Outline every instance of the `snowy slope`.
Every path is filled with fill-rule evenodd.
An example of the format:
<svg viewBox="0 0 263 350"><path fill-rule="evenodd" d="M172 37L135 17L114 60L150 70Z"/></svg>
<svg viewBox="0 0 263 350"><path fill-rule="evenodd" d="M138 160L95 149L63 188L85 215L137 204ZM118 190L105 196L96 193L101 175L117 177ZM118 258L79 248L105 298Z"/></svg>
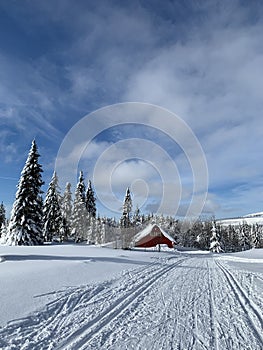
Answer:
<svg viewBox="0 0 263 350"><path fill-rule="evenodd" d="M0 294L1 305L0 320L0 325L4 324L8 321L24 316L29 312L44 305L51 299L55 297L56 291L78 285L90 283L97 283L112 278L117 274L138 265L143 265L151 261L151 256L140 256L135 253L132 254L128 251L100 248L84 245L54 245L50 246L42 246L16 247L0 246L0 255L4 261L0 265L0 279L1 283Z"/></svg>
<svg viewBox="0 0 263 350"><path fill-rule="evenodd" d="M231 225L232 226L237 226L245 224L252 225L258 224L259 225L263 225L263 217L243 217L239 218L227 219L217 220L217 223L222 225L225 226Z"/></svg>
<svg viewBox="0 0 263 350"><path fill-rule="evenodd" d="M14 349L72 349L76 350L89 349L154 349L158 350L177 349L249 349L258 350L263 348L263 273L263 250L253 250L242 253L215 255L199 252L186 252L126 251L86 246L63 245L63 246L31 247L0 247L0 254L4 259L0 266L0 275L1 321L3 326L0 330L0 348L5 350Z"/></svg>
<svg viewBox="0 0 263 350"><path fill-rule="evenodd" d="M248 217L246 218L253 217L259 217L263 218L263 212L256 212L258 213L253 213L245 215L244 217Z"/></svg>
<svg viewBox="0 0 263 350"><path fill-rule="evenodd" d="M256 224L263 225L263 212L256 212L258 213L254 213L248 214L244 216L235 218L231 218L221 219L217 220L217 223L222 225L225 226L231 225L234 226L238 226L244 224L254 225Z"/></svg>

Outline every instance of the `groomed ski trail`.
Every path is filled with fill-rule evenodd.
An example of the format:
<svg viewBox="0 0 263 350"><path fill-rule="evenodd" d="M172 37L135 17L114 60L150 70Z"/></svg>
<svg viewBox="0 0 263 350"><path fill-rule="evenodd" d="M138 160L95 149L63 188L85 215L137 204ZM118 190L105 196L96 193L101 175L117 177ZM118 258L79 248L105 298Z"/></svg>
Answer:
<svg viewBox="0 0 263 350"><path fill-rule="evenodd" d="M178 255L170 256L166 258L158 259L153 263L133 270L126 271L115 279L95 285L80 286L56 292L57 298L41 311L21 320L14 321L4 328L0 329L0 348L4 350L20 349L25 350L89 350L93 349L132 350L182 350L193 349L220 350L241 349L261 350L263 346L263 319L261 310L253 296L239 280L237 275L218 259L207 255L196 256Z"/></svg>

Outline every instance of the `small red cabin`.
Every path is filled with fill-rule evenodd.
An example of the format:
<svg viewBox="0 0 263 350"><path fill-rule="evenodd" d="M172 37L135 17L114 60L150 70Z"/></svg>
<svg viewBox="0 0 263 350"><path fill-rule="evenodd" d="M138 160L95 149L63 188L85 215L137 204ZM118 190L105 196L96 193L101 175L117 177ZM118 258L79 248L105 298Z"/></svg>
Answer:
<svg viewBox="0 0 263 350"><path fill-rule="evenodd" d="M137 247L142 247L146 248L150 247L154 247L158 245L165 244L170 248L174 248L175 240L164 231L157 225L156 224L152 224L148 226L134 237L134 246Z"/></svg>

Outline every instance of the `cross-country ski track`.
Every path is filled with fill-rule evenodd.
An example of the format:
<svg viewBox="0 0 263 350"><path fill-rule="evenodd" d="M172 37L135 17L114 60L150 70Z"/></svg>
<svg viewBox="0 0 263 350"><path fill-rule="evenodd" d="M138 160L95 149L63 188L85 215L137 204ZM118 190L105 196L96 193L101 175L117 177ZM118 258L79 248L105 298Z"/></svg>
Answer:
<svg viewBox="0 0 263 350"><path fill-rule="evenodd" d="M125 270L109 280L97 283L64 288L54 292L51 302L43 308L21 319L10 322L0 330L0 348L4 350L10 349L33 350L82 350L86 349L143 350L177 350L198 349L215 350L240 349L263 350L263 334L262 297L252 289L251 285L242 282L239 273L215 255L204 254L190 255L182 253L157 256L152 262Z"/></svg>

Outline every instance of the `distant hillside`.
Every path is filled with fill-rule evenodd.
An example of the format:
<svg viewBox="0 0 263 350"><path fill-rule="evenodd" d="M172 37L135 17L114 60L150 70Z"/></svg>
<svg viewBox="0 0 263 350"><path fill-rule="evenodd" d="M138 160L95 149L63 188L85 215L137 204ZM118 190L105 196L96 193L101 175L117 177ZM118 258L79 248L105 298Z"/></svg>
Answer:
<svg viewBox="0 0 263 350"><path fill-rule="evenodd" d="M232 218L228 218L216 220L217 223L224 226L232 225L233 226L238 226L242 224L247 224L252 225L254 224L263 225L263 212L256 212L258 213L253 213L245 215L246 216Z"/></svg>

